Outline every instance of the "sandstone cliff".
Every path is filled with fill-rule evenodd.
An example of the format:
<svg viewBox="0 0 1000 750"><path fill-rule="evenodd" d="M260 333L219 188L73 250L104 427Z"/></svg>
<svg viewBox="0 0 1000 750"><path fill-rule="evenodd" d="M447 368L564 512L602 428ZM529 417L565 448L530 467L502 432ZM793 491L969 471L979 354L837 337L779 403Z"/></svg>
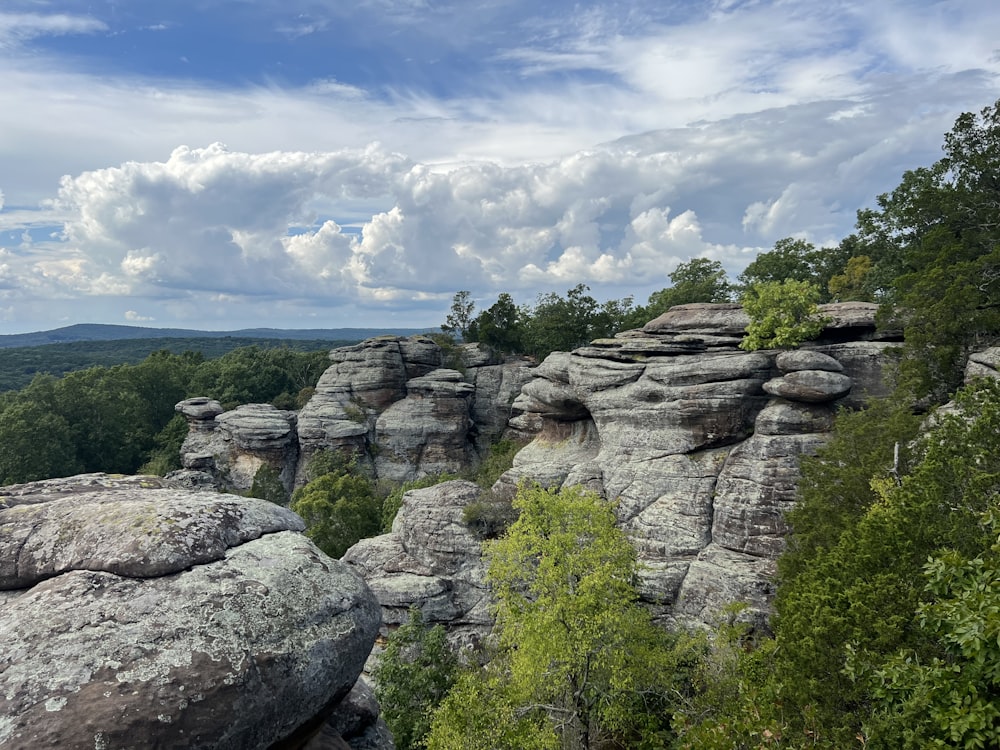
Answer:
<svg viewBox="0 0 1000 750"><path fill-rule="evenodd" d="M747 602L746 617L763 625L773 591L772 572L787 530L782 517L795 498L800 455L814 452L825 440L838 407L858 408L868 396L885 395L886 352L899 343L875 330L875 305L853 303L823 306L829 322L821 338L797 350L744 352L738 348L748 321L738 305L687 305L677 307L643 327L568 353L554 353L538 366L514 402L511 425L537 434L516 456L513 467L492 490L495 495L511 495L521 479L551 486L583 484L617 504L618 518L637 548L643 571L643 596L664 621L711 622L729 602ZM489 626L477 544L460 522L463 507L480 499L478 490L464 482L409 493L391 534L358 543L343 559L358 568L380 598L386 623L399 622L409 605L420 606L429 620L448 622L463 641L483 634Z"/></svg>
<svg viewBox="0 0 1000 750"><path fill-rule="evenodd" d="M298 413L279 410L267 405L246 405L224 414L218 403L205 398L188 399L177 406L189 421L190 433L181 450L185 471L175 477L195 485L210 485L241 491L249 489L258 470L264 465L275 471L288 492L305 483L308 461L320 451L332 449L352 455L373 477L401 481L447 472L456 473L473 465L495 439L511 429L507 423L514 399L531 376L530 362L520 358L501 363L473 344L459 348L456 364L462 371L444 366L446 357L439 346L428 337L383 336L330 351L331 366L322 375L309 402Z"/></svg>

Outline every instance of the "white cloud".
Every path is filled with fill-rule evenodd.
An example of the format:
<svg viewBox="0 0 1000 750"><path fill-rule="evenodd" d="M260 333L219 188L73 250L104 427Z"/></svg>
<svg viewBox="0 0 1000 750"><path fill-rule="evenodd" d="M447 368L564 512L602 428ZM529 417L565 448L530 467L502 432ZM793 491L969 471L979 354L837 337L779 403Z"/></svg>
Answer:
<svg viewBox="0 0 1000 750"><path fill-rule="evenodd" d="M378 1L392 21L432 35L448 50L481 42L497 69L460 94L434 95L417 88L364 89L326 74L298 89L272 85L231 89L127 76L89 76L46 56L0 59L6 99L18 106L0 108L1 233L30 231L32 240L1 257L0 303L42 311L45 300L86 298L118 320L139 308L158 320L254 317L249 323L326 314L403 315L408 323L438 320L454 289L471 289L483 299L508 290L522 299L588 282L598 296L634 292L638 298L663 285L676 264L696 255L720 260L733 275L779 237L795 235L820 243L836 241L852 229L855 210L897 184L902 171L937 159L942 136L960 111L983 107L996 96L998 12L978 1L865 3L843 0L830 3L595 4L563 20L531 17L518 27L486 28L526 6L500 2L458 6L461 21L444 19L452 4ZM0 14L0 38L26 40L30 34L95 33L104 30L90 18ZM337 18L289 0L287 30L305 33L336 27ZM42 228L62 227L60 239L44 240ZM449 24L469 23L469 39Z"/></svg>
<svg viewBox="0 0 1000 750"><path fill-rule="evenodd" d="M107 30L107 26L99 20L85 16L77 16L66 14L11 13L0 12L0 48L12 44L26 41L36 37L94 33Z"/></svg>
<svg viewBox="0 0 1000 750"><path fill-rule="evenodd" d="M155 318L148 316L144 316L133 310L127 310L124 314L124 319L130 322L147 322L155 320Z"/></svg>

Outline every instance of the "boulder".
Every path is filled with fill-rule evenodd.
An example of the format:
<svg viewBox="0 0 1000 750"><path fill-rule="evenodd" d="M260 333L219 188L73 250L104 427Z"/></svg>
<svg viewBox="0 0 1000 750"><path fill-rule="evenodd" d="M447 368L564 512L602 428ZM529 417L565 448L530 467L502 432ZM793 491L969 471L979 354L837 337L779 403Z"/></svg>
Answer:
<svg viewBox="0 0 1000 750"><path fill-rule="evenodd" d="M355 683L378 632L381 612L369 588L347 565L329 559L299 532L301 520L284 508L263 501L181 489L160 478L89 475L0 489L1 588L0 627L5 642L0 654L0 746L15 748L173 747L226 749L261 748L313 731Z"/></svg>
<svg viewBox="0 0 1000 750"><path fill-rule="evenodd" d="M812 403L822 403L836 400L850 392L852 385L851 378L841 373L818 370L798 370L768 381L763 384L763 389L770 394L794 401L802 401Z"/></svg>
<svg viewBox="0 0 1000 750"><path fill-rule="evenodd" d="M470 399L475 390L456 370L438 369L407 382L407 396L388 407L376 420L375 439L378 446L375 465L379 478L407 482L420 476L459 472L471 463L473 454L470 411Z"/></svg>
<svg viewBox="0 0 1000 750"><path fill-rule="evenodd" d="M843 365L835 359L827 354L818 351L805 349L797 349L795 350L783 351L778 354L775 361L776 366L784 373L806 370L817 370L833 372L843 372Z"/></svg>
<svg viewBox="0 0 1000 750"><path fill-rule="evenodd" d="M750 320L739 304L728 304L692 303L673 307L643 327L643 332L649 334L661 334L682 333L695 335L701 334L742 337Z"/></svg>

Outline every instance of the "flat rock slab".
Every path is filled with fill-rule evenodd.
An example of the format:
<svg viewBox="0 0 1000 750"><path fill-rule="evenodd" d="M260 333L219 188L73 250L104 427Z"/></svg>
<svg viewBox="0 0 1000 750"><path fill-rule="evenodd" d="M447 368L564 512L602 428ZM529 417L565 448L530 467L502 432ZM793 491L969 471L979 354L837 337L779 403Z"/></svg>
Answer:
<svg viewBox="0 0 1000 750"><path fill-rule="evenodd" d="M763 389L769 394L791 400L812 403L822 403L835 400L849 394L853 383L850 377L841 373L818 370L802 370L789 373L781 377L770 380L763 384Z"/></svg>

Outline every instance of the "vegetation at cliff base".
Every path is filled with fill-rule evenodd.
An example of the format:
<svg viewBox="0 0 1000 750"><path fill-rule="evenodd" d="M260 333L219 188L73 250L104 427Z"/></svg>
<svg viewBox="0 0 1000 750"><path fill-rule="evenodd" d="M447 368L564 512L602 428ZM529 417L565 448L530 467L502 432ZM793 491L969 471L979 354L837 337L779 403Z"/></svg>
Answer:
<svg viewBox="0 0 1000 750"><path fill-rule="evenodd" d="M685 676L668 633L652 623L649 613L638 603L636 552L616 523L613 506L579 487L557 491L522 485L514 501L519 517L502 537L485 545L489 582L496 599L496 647L485 666L473 665L463 673L436 713L427 745L432 750L487 748L539 748L660 747L669 729L670 705Z"/></svg>

